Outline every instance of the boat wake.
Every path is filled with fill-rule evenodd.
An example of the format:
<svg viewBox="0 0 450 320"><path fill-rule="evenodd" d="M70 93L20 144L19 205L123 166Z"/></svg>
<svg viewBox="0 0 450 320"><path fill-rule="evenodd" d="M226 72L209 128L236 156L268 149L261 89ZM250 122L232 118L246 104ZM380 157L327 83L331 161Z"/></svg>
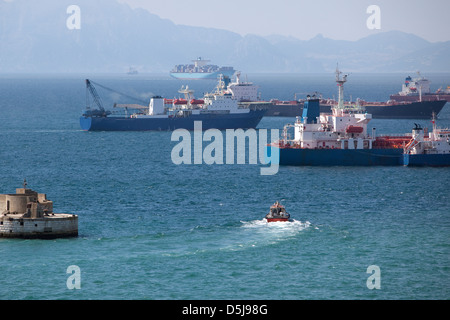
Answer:
<svg viewBox="0 0 450 320"><path fill-rule="evenodd" d="M309 228L318 228L311 225L309 221L303 222L295 219L284 222L268 222L265 218L260 220L242 221L238 224L217 225L213 227L202 227L198 226L191 229L189 233L183 232L172 237L169 235L163 237L164 241L161 244L160 238L156 239L160 242L156 250L159 252L163 251L163 255L174 257L222 251L226 252L246 250L252 248L264 247L291 240Z"/></svg>
<svg viewBox="0 0 450 320"><path fill-rule="evenodd" d="M265 218L261 220L245 221L241 221L242 227L247 230L252 230L255 238L263 239L267 240L280 241L294 237L301 232L311 227L311 223L308 221L304 222L297 220L293 219L286 222L268 222Z"/></svg>
<svg viewBox="0 0 450 320"><path fill-rule="evenodd" d="M247 228L252 228L277 232L280 231L291 231L295 232L297 231L301 231L310 227L311 223L308 221L304 222L294 219L290 220L286 222L268 222L265 218L261 220L256 220L245 222L247 221L241 221L242 227Z"/></svg>

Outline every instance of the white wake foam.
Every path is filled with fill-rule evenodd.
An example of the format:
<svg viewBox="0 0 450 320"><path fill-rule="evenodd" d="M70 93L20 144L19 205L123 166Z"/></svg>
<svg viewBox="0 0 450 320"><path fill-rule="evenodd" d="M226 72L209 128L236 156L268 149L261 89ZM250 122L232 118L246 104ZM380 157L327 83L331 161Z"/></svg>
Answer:
<svg viewBox="0 0 450 320"><path fill-rule="evenodd" d="M243 228L253 229L259 234L264 234L276 236L287 237L294 236L300 232L310 227L311 223L308 221L303 222L295 219L289 221L283 222L269 222L265 219L261 220L245 221L241 221Z"/></svg>

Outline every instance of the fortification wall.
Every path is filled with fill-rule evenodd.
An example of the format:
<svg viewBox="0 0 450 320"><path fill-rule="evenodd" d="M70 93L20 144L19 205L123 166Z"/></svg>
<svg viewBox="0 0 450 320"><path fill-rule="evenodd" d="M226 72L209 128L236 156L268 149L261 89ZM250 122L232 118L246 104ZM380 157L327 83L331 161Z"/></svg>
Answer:
<svg viewBox="0 0 450 320"><path fill-rule="evenodd" d="M27 238L46 238L67 237L78 236L78 216L69 214L55 214L55 216L34 219L26 218L14 218L10 216L4 216L0 218L0 237Z"/></svg>

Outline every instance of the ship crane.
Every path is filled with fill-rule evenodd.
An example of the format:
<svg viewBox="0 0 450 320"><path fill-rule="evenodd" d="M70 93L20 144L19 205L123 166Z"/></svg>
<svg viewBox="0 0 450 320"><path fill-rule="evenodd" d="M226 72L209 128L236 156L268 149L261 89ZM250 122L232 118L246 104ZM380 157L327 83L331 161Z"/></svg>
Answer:
<svg viewBox="0 0 450 320"><path fill-rule="evenodd" d="M86 90L87 88L86 97L86 110L84 113L85 116L92 116L105 117L109 114L111 114L111 112L104 109L101 99L97 92L95 88L89 79L86 79ZM89 97L89 93L90 93L92 97L94 102L97 106L98 109L91 109Z"/></svg>
<svg viewBox="0 0 450 320"><path fill-rule="evenodd" d="M191 89L190 90L188 86L185 87L183 85L180 90L178 92L183 94L185 95L185 99L188 100L193 99L193 94L195 91Z"/></svg>
<svg viewBox="0 0 450 320"><path fill-rule="evenodd" d="M86 99L86 109L89 110L90 110L89 96L88 93L89 92L93 98L94 102L97 106L100 111L105 111L105 109L103 107L101 99L98 94L94 86L92 85L90 80L88 79L86 79L86 86L87 90Z"/></svg>
<svg viewBox="0 0 450 320"><path fill-rule="evenodd" d="M147 102L132 96L123 93L94 82L86 78L86 110L84 114L87 116L93 116L104 117L112 113L110 111L106 111L103 106L102 101L95 88L94 84L104 89L120 95L125 97L139 102L147 105ZM98 109L91 109L90 96L92 95L93 101Z"/></svg>
<svg viewBox="0 0 450 320"><path fill-rule="evenodd" d="M188 86L185 87L183 85L180 90L177 92L184 94L186 102L186 103L189 107L191 105L191 101L193 101L194 97L194 90L191 89L190 90Z"/></svg>

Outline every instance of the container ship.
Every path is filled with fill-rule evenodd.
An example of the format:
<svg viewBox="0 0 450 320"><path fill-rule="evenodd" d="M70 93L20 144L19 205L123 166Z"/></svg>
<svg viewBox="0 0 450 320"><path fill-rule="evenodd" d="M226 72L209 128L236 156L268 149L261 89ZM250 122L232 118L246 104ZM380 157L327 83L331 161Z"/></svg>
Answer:
<svg viewBox="0 0 450 320"><path fill-rule="evenodd" d="M193 64L183 65L177 65L171 70L170 74L173 78L185 80L191 80L212 79L217 80L220 75L231 78L235 72L234 67L220 67L216 65L211 65L209 60L205 60L200 57L195 60L192 60Z"/></svg>
<svg viewBox="0 0 450 320"><path fill-rule="evenodd" d="M279 164L293 166L392 166L401 165L403 160L404 146L411 141L411 135L395 136L377 136L374 127L370 135L368 131L368 124L373 116L363 110L350 109L345 106L343 97L344 91L344 84L347 80L347 75L341 77L341 72L336 69L336 80L339 90L339 97L338 104L332 107L332 114L320 113L319 99L310 97L304 104L302 117L298 117L296 122L285 126L283 132L283 139L269 146L268 155L277 148L279 152ZM288 129L294 127L294 138L289 140Z"/></svg>
<svg viewBox="0 0 450 320"><path fill-rule="evenodd" d="M136 68L132 67L130 67L127 73L129 75L136 75L138 74L138 70Z"/></svg>
<svg viewBox="0 0 450 320"><path fill-rule="evenodd" d="M400 102L432 101L443 100L450 102L450 86L447 86L446 89L439 88L435 93L431 92L430 87L430 81L421 76L419 72L417 78L406 77L402 89L398 94L390 95L390 100Z"/></svg>
<svg viewBox="0 0 450 320"><path fill-rule="evenodd" d="M180 129L194 130L194 122L202 121L202 130L214 129L243 129L256 128L267 110L262 108L250 108L240 106L232 94L225 91L225 84L221 78L214 92L205 94L203 99L194 99L193 90L183 86L178 92L184 94L184 99L165 99L160 96L151 97L149 107L137 105L115 105L116 108L122 108L122 112L114 112L104 109L100 98L92 82L87 79L86 84L87 91L93 98L95 109L88 103L85 110L80 118L81 129L87 131L168 131ZM129 109L133 111L130 115Z"/></svg>

